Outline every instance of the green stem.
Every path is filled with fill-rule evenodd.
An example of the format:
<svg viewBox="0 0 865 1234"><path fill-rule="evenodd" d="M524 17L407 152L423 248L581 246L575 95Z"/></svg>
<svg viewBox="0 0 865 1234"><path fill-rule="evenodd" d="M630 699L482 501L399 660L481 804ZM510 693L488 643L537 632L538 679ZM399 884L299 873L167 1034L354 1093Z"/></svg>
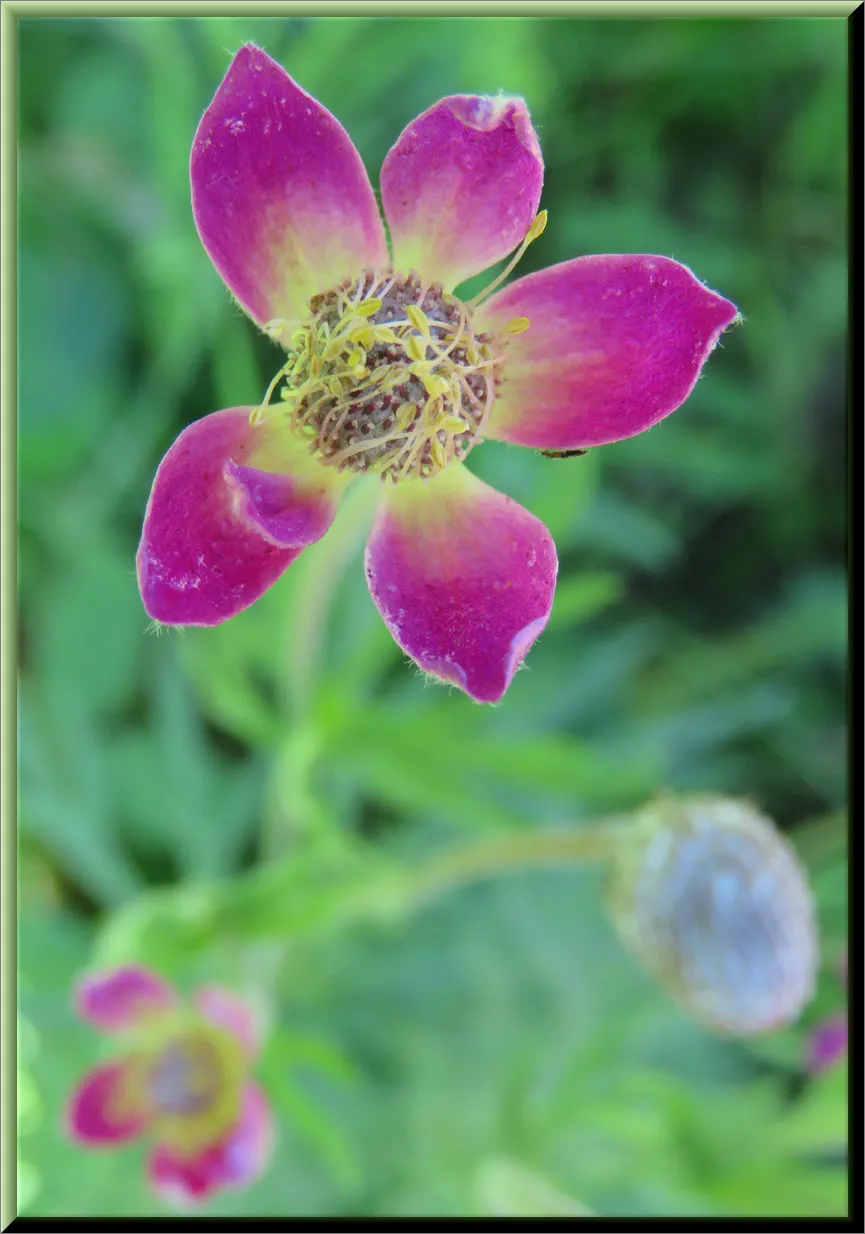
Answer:
<svg viewBox="0 0 865 1234"><path fill-rule="evenodd" d="M287 687L296 722L305 716L312 700L321 657L322 644L335 594L345 570L367 533L368 525L380 497L379 486L374 483L361 483L356 485L347 495L336 521L324 538L306 558L304 575L297 592L287 652Z"/></svg>
<svg viewBox="0 0 865 1234"><path fill-rule="evenodd" d="M343 928L366 921L398 921L423 910L433 902L468 884L531 868L558 867L605 862L613 856L628 830L628 818L613 817L586 827L512 833L457 846L436 855L416 867L393 862L367 849L352 856L345 854L328 866L322 866L320 856L302 848L295 855L259 868L225 888L225 896L218 908L219 920L247 939L280 939L287 945L300 936Z"/></svg>
<svg viewBox="0 0 865 1234"><path fill-rule="evenodd" d="M276 755L271 773L262 826L261 847L263 860L270 861L281 857L290 844L302 839L310 839L321 832L321 807L312 786L312 779L320 752L320 738L312 724L299 724L289 730Z"/></svg>
<svg viewBox="0 0 865 1234"><path fill-rule="evenodd" d="M605 862L613 856L629 823L628 817L613 817L590 826L550 831L522 831L458 847L431 859L415 873L407 876L404 889L406 911L418 911L440 897L460 887L510 872L530 868Z"/></svg>

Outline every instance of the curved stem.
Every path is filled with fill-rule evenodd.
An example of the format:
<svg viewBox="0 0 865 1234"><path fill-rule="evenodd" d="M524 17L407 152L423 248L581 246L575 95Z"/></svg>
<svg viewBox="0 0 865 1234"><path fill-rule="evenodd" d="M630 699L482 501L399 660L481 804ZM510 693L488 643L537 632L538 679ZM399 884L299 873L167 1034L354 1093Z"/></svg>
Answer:
<svg viewBox="0 0 865 1234"><path fill-rule="evenodd" d="M522 831L457 847L429 860L415 873L407 877L405 888L405 904L407 911L418 911L440 897L460 887L509 872L528 868L605 862L612 857L629 825L628 817L613 817L586 827L544 831Z"/></svg>
<svg viewBox="0 0 865 1234"><path fill-rule="evenodd" d="M349 927L367 921L396 921L418 912L457 889L490 878L527 869L602 863L612 858L630 829L628 817L616 816L583 827L563 826L561 830L522 831L457 845L413 866L368 850L332 854L332 863L322 866L321 855L303 849L279 861L258 867L226 888L217 912L224 927L228 921L245 938L279 938L286 946L300 935Z"/></svg>

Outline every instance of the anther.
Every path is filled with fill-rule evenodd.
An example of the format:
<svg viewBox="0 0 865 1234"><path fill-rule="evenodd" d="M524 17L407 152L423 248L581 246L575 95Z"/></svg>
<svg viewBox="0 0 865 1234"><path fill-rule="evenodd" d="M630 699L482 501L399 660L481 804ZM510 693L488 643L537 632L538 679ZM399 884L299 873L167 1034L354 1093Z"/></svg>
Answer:
<svg viewBox="0 0 865 1234"><path fill-rule="evenodd" d="M523 316L509 320L505 327L505 331L510 334L515 335L525 332L530 326L530 318Z"/></svg>
<svg viewBox="0 0 865 1234"><path fill-rule="evenodd" d="M359 316L366 318L374 316L382 307L382 302L379 298L372 297L361 302L354 311Z"/></svg>
<svg viewBox="0 0 865 1234"><path fill-rule="evenodd" d="M541 235L546 227L549 212L543 209L535 218L522 242L504 269L477 295L469 303L469 309L475 309L505 280L520 260L531 243Z"/></svg>
<svg viewBox="0 0 865 1234"><path fill-rule="evenodd" d="M267 414L275 387L285 381L280 400L292 430L304 438L324 465L400 478L426 478L441 470L453 459L462 460L480 433L492 403L497 356L493 354L490 338L474 332L469 309L437 284L425 284L413 273L408 278L392 273L382 276L367 272L354 284L343 284L310 300L310 319L293 332L288 360L270 386L262 406L252 416L257 420Z"/></svg>

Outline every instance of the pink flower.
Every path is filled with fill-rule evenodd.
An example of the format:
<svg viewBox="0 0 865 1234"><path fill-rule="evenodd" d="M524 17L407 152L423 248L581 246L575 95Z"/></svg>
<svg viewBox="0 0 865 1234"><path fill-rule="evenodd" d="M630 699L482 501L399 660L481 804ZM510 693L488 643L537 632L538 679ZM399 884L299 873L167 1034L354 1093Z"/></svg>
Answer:
<svg viewBox="0 0 865 1234"><path fill-rule="evenodd" d="M831 1068L846 1055L848 1047L848 1020L845 1012L828 1016L815 1026L808 1039L806 1064L807 1070L813 1073L823 1072ZM838 976L845 986L847 979L847 960L845 955L839 965Z"/></svg>
<svg viewBox="0 0 865 1234"><path fill-rule="evenodd" d="M246 1187L261 1174L270 1156L273 1135L268 1103L262 1091L247 1075L259 1047L252 1013L244 1003L214 986L200 990L192 1006L186 1005L162 979L144 969L131 966L85 977L76 988L76 1008L82 1017L118 1039L122 1047L117 1056L89 1072L73 1092L66 1115L70 1136L87 1147L113 1147L147 1134L155 1142L148 1163L148 1177L159 1195L182 1204L203 1202L221 1189Z"/></svg>
<svg viewBox="0 0 865 1234"><path fill-rule="evenodd" d="M288 353L261 407L234 407L213 413L185 429L160 464L148 505L138 557L139 585L148 614L166 624L213 625L232 617L256 600L302 552L327 532L347 483L358 473L387 479L365 555L371 595L396 642L421 668L483 702L499 701L551 611L557 568L555 547L545 526L520 505L481 482L461 463L484 436L544 451L579 451L635 435L654 425L687 399L709 354L738 311L674 260L650 256L587 256L526 276L491 294L504 275L469 303L454 296L453 288L519 249L506 274L546 223L538 209L544 172L540 146L522 99L457 95L438 102L406 127L384 161L379 185L390 245L361 158L338 121L258 48L248 44L238 52L196 132L191 157L192 210L203 245L238 303Z"/></svg>

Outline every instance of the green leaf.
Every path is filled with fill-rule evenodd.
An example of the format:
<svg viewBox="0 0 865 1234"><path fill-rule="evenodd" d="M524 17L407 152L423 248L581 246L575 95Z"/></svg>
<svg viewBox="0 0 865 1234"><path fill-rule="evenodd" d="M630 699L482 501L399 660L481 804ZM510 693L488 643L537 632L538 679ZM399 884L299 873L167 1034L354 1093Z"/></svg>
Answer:
<svg viewBox="0 0 865 1234"><path fill-rule="evenodd" d="M20 752L21 827L47 850L64 874L100 904L116 906L131 898L140 888L140 879L118 843L117 833L113 830L106 787L105 752L89 717L77 704L78 700L61 694L44 705L25 690L20 699Z"/></svg>
<svg viewBox="0 0 865 1234"><path fill-rule="evenodd" d="M56 694L76 698L78 706L100 716L119 709L129 698L137 684L138 662L147 623L135 581L133 560L122 555L113 540L105 535L90 537L86 544L70 545L70 558L63 573L44 589L33 625L33 672Z"/></svg>
<svg viewBox="0 0 865 1234"><path fill-rule="evenodd" d="M531 1217L592 1216L591 1211L560 1189L542 1174L513 1159L495 1156L480 1165L477 1178L478 1209L481 1216Z"/></svg>

